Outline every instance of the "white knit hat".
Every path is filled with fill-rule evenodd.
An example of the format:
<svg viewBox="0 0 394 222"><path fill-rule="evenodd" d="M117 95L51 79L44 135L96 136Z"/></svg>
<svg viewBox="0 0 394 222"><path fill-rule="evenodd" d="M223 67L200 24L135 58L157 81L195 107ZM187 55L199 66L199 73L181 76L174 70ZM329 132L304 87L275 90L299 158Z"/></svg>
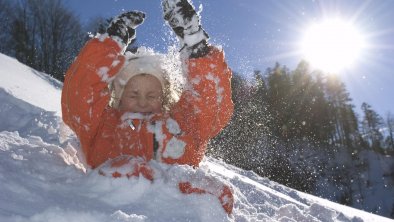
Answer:
<svg viewBox="0 0 394 222"><path fill-rule="evenodd" d="M166 79L166 75L167 75L166 71L163 66L164 62L164 57L158 53L153 55L144 55L130 58L125 65L116 76L112 83L112 98L110 103L113 108L118 108L119 106L120 99L123 93L125 86L130 79L135 76L141 74L148 74L153 76L157 78L161 84L162 90L166 89L168 81Z"/></svg>

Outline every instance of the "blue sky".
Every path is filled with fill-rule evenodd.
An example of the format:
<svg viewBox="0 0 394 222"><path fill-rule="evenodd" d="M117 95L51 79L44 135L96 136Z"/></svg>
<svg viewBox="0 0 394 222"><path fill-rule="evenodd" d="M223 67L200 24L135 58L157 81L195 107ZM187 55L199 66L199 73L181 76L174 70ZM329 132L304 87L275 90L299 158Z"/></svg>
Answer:
<svg viewBox="0 0 394 222"><path fill-rule="evenodd" d="M211 43L223 45L229 65L236 72L250 75L256 68L263 71L277 62L293 70L302 58L299 43L309 24L314 21L318 21L323 18L340 17L344 20L351 21L363 35L368 46L364 48L363 53L353 67L340 71L339 73L349 92L357 111L360 112L361 102L368 102L384 118L388 111L394 114L394 4L393 0L368 1L356 0L346 0L329 1L307 0L301 1L283 0L193 0L194 6L202 5L202 24L211 37ZM147 18L144 24L138 28L137 33L138 44L148 46L159 51L165 51L169 45L174 44L174 37L162 19L161 0L65 0L67 6L85 22L96 16L110 17L129 10L138 10L146 12Z"/></svg>

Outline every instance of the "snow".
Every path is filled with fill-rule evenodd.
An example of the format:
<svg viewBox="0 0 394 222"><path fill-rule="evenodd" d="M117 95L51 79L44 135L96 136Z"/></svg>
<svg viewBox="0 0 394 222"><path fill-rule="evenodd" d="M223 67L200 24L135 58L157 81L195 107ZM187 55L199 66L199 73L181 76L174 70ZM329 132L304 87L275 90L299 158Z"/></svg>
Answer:
<svg viewBox="0 0 394 222"><path fill-rule="evenodd" d="M103 82L109 83L113 81L113 78L110 78L108 73L109 69L109 67L100 67L97 72L97 73ZM118 62L120 61L116 60L114 61Z"/></svg>
<svg viewBox="0 0 394 222"><path fill-rule="evenodd" d="M184 155L186 144L186 143L181 140L179 140L175 137L172 137L168 143L167 144L163 154L163 157L168 158L177 159Z"/></svg>
<svg viewBox="0 0 394 222"><path fill-rule="evenodd" d="M181 133L181 130L178 123L173 119L172 118L168 118L166 122L166 125L169 132L174 135L177 135Z"/></svg>
<svg viewBox="0 0 394 222"><path fill-rule="evenodd" d="M222 102L223 98L223 96L224 88L220 87L220 79L217 77L216 77L210 73L206 76L207 81L208 80L210 80L214 82L215 83L215 87L217 96L217 103L220 104Z"/></svg>
<svg viewBox="0 0 394 222"><path fill-rule="evenodd" d="M188 167L164 165L153 161L155 172L161 172L153 182L142 177L120 178L115 179L99 175L97 171L87 168L80 154L78 142L73 133L61 122L60 103L61 84L43 74L21 64L15 60L0 54L0 151L0 221L20 222L29 221L75 221L79 222L96 221L146 222L151 221L305 221L392 221L392 220L331 202L317 197L294 190L261 177L250 171L245 171L212 158L205 158L199 169ZM211 175L231 185L234 191L235 203L233 214L229 216L224 212L217 198L208 194L196 194L186 195L181 193L176 185L180 178L187 179L190 174ZM375 158L367 153L365 158Z"/></svg>
<svg viewBox="0 0 394 222"><path fill-rule="evenodd" d="M191 34L185 34L183 39L180 41L183 41L184 44L188 46L193 46L202 41L202 40L206 40L207 38L203 30L201 29Z"/></svg>
<svg viewBox="0 0 394 222"><path fill-rule="evenodd" d="M60 103L54 103L60 96L61 93L62 83L41 72L39 72L31 68L20 63L15 59L2 54L0 54L0 77L1 75L0 87L16 98L27 101L31 104L42 108L47 111L52 111L57 112L59 116L61 114ZM36 83L36 86L31 83Z"/></svg>

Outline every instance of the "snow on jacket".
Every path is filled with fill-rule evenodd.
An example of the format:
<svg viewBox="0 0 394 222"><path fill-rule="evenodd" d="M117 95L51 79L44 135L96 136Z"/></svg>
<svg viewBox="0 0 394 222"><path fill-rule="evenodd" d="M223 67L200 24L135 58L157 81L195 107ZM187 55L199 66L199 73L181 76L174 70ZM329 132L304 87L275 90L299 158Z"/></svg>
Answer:
<svg viewBox="0 0 394 222"><path fill-rule="evenodd" d="M189 87L182 93L181 97L168 114L157 114L147 117L134 113L122 113L108 105L110 94L108 84L123 66L125 59L118 44L110 38L102 40L95 38L87 43L66 73L61 102L63 120L77 135L88 164L93 168L97 167L106 161L124 155L128 155L141 157L147 161L154 159L169 164L186 164L194 166L198 166L204 156L208 140L217 135L230 119L233 111L233 104L231 100L231 72L224 60L223 52L213 47L207 56L187 60Z"/></svg>

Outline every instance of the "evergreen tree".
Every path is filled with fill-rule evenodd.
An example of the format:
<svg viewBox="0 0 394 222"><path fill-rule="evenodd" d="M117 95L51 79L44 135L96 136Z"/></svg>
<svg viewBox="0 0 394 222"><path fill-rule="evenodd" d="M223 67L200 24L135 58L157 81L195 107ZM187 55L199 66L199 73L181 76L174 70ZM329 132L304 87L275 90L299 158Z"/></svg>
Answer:
<svg viewBox="0 0 394 222"><path fill-rule="evenodd" d="M313 141L325 142L328 138L327 130L330 123L327 117L328 104L324 96L324 88L320 84L322 83L320 78L317 74L315 78L310 72L309 65L305 62L301 62L291 76L292 78L291 90L288 101L292 101L290 111L290 113L293 125L292 132L294 138L301 138Z"/></svg>
<svg viewBox="0 0 394 222"><path fill-rule="evenodd" d="M296 69L296 70L292 72L290 77L291 79L290 89L287 96L289 98L285 99L290 102L288 105L288 110L282 110L287 113L288 119L288 123L287 127L288 131L288 138L305 138L308 134L308 128L310 127L311 121L310 117L312 112L311 107L311 97L309 97L309 91L311 84L312 79L308 74L308 66L304 63L300 63Z"/></svg>
<svg viewBox="0 0 394 222"><path fill-rule="evenodd" d="M331 141L334 143L338 143L350 147L354 147L355 138L359 138L358 125L357 117L354 112L354 107L351 103L351 99L348 92L347 92L344 84L335 76L331 75L327 80L326 87L326 93L327 99L329 103L329 114L330 120L335 128L334 132L331 136Z"/></svg>
<svg viewBox="0 0 394 222"><path fill-rule="evenodd" d="M255 124L254 129L261 135L256 135L258 139L265 134L269 133L269 129L268 126L272 123L272 119L268 112L268 106L267 102L268 96L268 92L262 71L256 70L254 73L254 83L252 87L251 85L250 99L249 103L253 105L247 105L252 108L249 109L251 119Z"/></svg>
<svg viewBox="0 0 394 222"><path fill-rule="evenodd" d="M290 94L291 86L289 71L286 67L282 67L277 63L273 69L268 68L266 72L268 76L267 83L268 92L267 95L267 103L268 111L274 121L270 124L270 128L272 132L285 140L289 139L289 129L293 123L290 117L292 111L290 110L291 104L294 102L287 100L289 99L288 95Z"/></svg>
<svg viewBox="0 0 394 222"><path fill-rule="evenodd" d="M362 120L362 127L364 135L363 135L367 140L368 141L371 148L379 152L382 147L383 136L381 132L380 131L382 127L383 122L381 117L374 111L370 105L364 102L361 106L364 116Z"/></svg>
<svg viewBox="0 0 394 222"><path fill-rule="evenodd" d="M345 119L345 124L344 122L343 127L345 138L345 145L349 148L358 148L359 146L362 142L361 136L359 131L358 120L356 113L354 111L354 106L355 105L349 104L347 106L341 109L341 114Z"/></svg>
<svg viewBox="0 0 394 222"><path fill-rule="evenodd" d="M386 139L386 147L390 152L394 154L394 116L389 112L387 115L386 119L386 123L388 134L387 138Z"/></svg>
<svg viewBox="0 0 394 222"><path fill-rule="evenodd" d="M333 134L334 128L329 115L330 106L329 102L326 98L325 93L325 84L322 72L314 72L315 82L312 89L314 92L312 99L312 108L314 111L313 113L312 111L311 132L315 132L315 138L321 143L327 144L329 141L331 135Z"/></svg>
<svg viewBox="0 0 394 222"><path fill-rule="evenodd" d="M0 27L0 31L1 29L0 36L0 52L7 55L11 53L11 50L9 46L11 27L13 27L11 24L11 19L10 19L12 14L11 5L9 1L7 0L0 0L0 22L1 20Z"/></svg>

